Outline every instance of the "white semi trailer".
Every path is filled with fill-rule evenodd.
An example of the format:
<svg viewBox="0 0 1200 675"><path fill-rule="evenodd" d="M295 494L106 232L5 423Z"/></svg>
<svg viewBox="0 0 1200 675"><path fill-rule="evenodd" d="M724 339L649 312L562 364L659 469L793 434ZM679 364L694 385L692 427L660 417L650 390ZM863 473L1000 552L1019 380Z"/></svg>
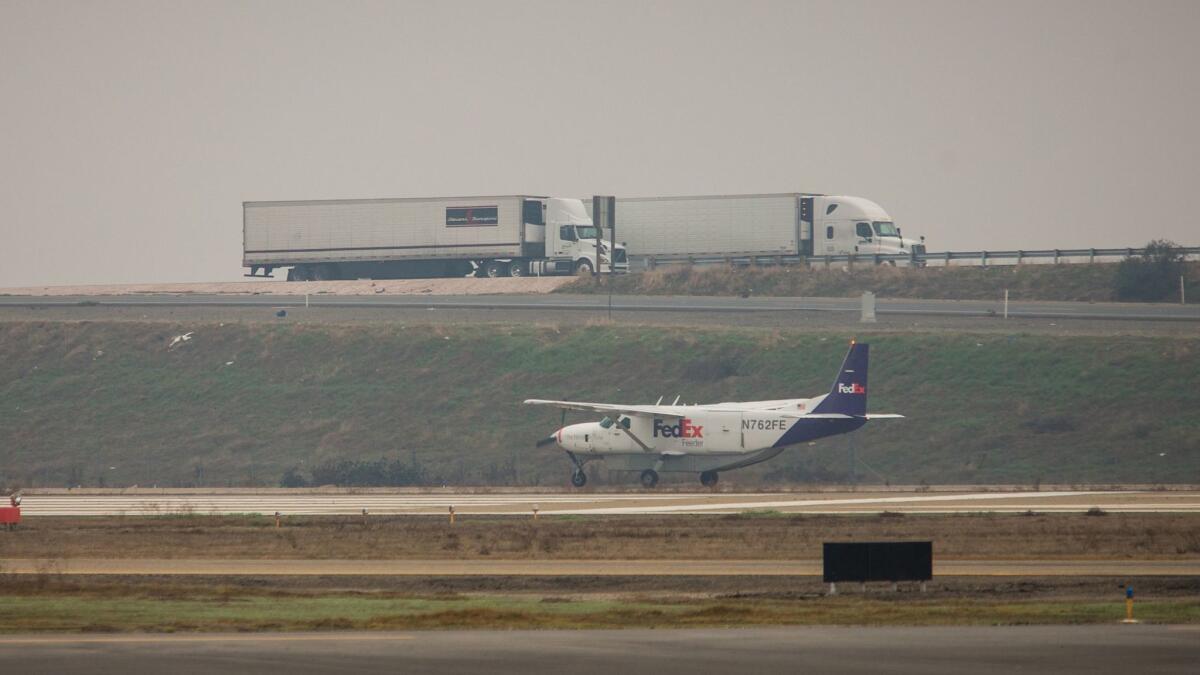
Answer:
<svg viewBox="0 0 1200 675"><path fill-rule="evenodd" d="M612 247L602 232L599 253L591 215L583 200L516 195L491 197L418 198L251 202L243 203L243 265L251 270L247 276L270 276L275 269L287 268L287 280L375 279L480 276L515 276L586 273L628 270L624 246Z"/></svg>
<svg viewBox="0 0 1200 675"><path fill-rule="evenodd" d="M710 258L817 257L828 255L906 256L889 260L894 264L909 264L913 253L924 254L923 236L919 241L902 237L900 229L881 206L865 198L802 193L772 194L618 198L616 205L616 231L618 240L625 243L631 257L660 261Z"/></svg>

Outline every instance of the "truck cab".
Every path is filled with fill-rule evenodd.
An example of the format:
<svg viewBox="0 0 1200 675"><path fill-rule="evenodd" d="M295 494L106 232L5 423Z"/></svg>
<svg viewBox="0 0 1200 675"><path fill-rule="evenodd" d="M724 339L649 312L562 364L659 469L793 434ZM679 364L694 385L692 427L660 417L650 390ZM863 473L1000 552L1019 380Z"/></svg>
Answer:
<svg viewBox="0 0 1200 675"><path fill-rule="evenodd" d="M540 223L529 222L532 218L526 217L526 234L527 242L544 245L544 260L532 261L531 274L559 274L568 273L589 274L595 271L606 273L611 269L618 273L628 272L628 262L624 245L619 242L611 252L610 233L600 230L600 260L596 260L596 245L597 229L583 200L564 198L547 198L541 202L543 216Z"/></svg>
<svg viewBox="0 0 1200 675"><path fill-rule="evenodd" d="M887 212L877 204L864 198L845 196L823 196L814 198L814 212L813 254L818 257L825 255L901 255L910 256L914 253L922 254L926 251L922 240L906 239ZM904 266L911 264L911 259L887 261L892 264Z"/></svg>

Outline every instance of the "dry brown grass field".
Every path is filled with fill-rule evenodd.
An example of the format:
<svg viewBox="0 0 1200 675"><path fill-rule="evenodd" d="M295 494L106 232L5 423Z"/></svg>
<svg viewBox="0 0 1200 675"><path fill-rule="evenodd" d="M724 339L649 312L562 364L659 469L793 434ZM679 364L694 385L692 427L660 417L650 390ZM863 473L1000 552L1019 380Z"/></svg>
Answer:
<svg viewBox="0 0 1200 675"><path fill-rule="evenodd" d="M273 518L261 516L190 516L63 518L28 518L19 530L0 533L0 558L181 558L324 559L610 559L819 559L823 541L933 540L937 556L958 559L1153 559L1192 558L1200 555L1200 514L1046 514L922 516L893 514L841 516L753 513L739 515L596 517L544 517L535 522L528 517L466 516L450 526L445 518L426 516L372 516L365 522L358 516L285 517L280 528L275 528Z"/></svg>

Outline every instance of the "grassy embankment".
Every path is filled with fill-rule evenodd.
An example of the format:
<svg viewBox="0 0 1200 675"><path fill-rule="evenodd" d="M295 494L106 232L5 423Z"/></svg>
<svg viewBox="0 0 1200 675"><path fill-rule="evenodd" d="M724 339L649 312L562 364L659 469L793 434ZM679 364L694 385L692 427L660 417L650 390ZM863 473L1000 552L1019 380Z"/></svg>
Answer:
<svg viewBox="0 0 1200 675"><path fill-rule="evenodd" d="M669 266L651 272L616 277L613 292L625 294L672 295L848 297L871 291L884 298L916 298L974 300L998 300L1008 288L1011 300L1076 301L1112 301L1117 263L1033 265L982 267L935 267L916 269L861 265L852 269L791 266L787 267ZM589 278L574 281L557 289L557 293L608 293L607 277L599 284ZM1200 302L1200 263L1186 263L1188 303Z"/></svg>
<svg viewBox="0 0 1200 675"><path fill-rule="evenodd" d="M531 446L560 422L557 411L520 405L525 397L652 402L661 395L699 402L780 398L826 392L849 335L734 328L677 330L611 326L333 325L8 322L0 327L0 485L275 485L285 470L340 458L417 460L437 484L564 484L569 465L559 453ZM873 425L855 434L791 450L769 463L723 476L722 485L757 487L762 479L828 482L848 479L848 443L855 442L861 477L900 483L1197 482L1200 476L1200 339L947 334L877 334L872 336L871 409L906 414L909 419ZM172 336L191 331L192 340L170 350ZM607 480L602 464L593 471L593 485Z"/></svg>

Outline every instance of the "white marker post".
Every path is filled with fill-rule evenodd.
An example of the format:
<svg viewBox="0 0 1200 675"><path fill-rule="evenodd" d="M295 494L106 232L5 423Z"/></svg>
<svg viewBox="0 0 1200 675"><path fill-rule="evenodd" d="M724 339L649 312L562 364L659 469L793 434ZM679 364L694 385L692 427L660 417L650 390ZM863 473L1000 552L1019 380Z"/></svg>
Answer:
<svg viewBox="0 0 1200 675"><path fill-rule="evenodd" d="M1004 292L1004 319L1007 320L1009 313L1008 309L1009 307L1009 290L1006 288Z"/></svg>
<svg viewBox="0 0 1200 675"><path fill-rule="evenodd" d="M874 293L868 291L863 293L862 297L861 318L861 323L872 323L876 322L876 299Z"/></svg>

